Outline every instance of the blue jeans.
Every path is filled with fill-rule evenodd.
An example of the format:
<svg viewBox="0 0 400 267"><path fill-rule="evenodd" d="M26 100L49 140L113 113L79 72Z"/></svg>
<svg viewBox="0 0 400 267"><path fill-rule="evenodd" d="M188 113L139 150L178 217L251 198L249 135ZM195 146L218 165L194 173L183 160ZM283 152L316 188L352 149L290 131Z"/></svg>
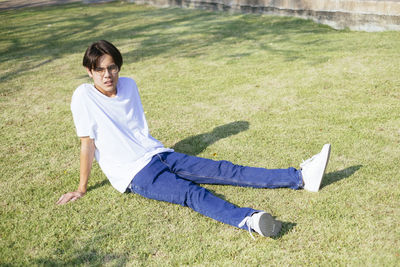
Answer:
<svg viewBox="0 0 400 267"><path fill-rule="evenodd" d="M155 155L152 159L133 179L127 191L134 192L147 198L178 204L189 207L197 212L221 222L237 227L240 222L246 217L258 211L251 208L244 208L238 207L214 195L209 191L197 184L214 184L239 186L261 188L276 188L285 187L295 189L302 188L303 183L302 181L301 172L294 168L282 169L270 169L247 167L233 164L227 161L216 161L183 154L175 152L168 152Z"/></svg>

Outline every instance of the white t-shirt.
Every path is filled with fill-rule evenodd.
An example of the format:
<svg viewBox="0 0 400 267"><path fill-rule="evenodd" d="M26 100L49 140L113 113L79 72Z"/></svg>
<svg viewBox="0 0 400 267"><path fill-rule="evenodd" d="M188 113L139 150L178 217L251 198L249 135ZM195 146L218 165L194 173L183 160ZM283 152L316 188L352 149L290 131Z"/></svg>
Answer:
<svg viewBox="0 0 400 267"><path fill-rule="evenodd" d="M91 84L83 84L76 89L72 97L71 108L78 137L89 137L94 140L95 146L95 157L105 175L106 175L113 187L122 193L125 192L134 176L145 166L149 163L152 158L155 154L174 150L163 147L162 143L155 139L150 135L136 83L133 79L121 77L118 81L117 86L117 93L116 97L111 98L104 95L100 92Z"/></svg>

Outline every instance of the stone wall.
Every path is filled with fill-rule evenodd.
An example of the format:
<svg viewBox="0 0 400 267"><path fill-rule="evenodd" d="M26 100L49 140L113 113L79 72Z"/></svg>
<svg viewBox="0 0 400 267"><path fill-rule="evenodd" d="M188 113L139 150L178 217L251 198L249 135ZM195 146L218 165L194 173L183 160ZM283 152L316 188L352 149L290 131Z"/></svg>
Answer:
<svg viewBox="0 0 400 267"><path fill-rule="evenodd" d="M334 28L339 29L348 28L352 30L371 31L378 31L393 30L400 31L400 0L377 0L373 1L365 0L129 0L139 4L148 4L163 7L168 7L175 6L191 8L199 8L217 10L269 14L287 16L294 16L313 20L319 23L326 24Z"/></svg>

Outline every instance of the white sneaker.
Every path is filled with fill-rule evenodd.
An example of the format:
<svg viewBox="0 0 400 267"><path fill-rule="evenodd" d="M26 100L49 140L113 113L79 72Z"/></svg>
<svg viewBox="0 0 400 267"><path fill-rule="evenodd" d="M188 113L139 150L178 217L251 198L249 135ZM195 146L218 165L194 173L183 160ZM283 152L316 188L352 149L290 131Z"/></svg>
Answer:
<svg viewBox="0 0 400 267"><path fill-rule="evenodd" d="M331 144L325 144L322 149L320 153L315 155L311 158L307 160L300 164L304 185L304 189L308 191L314 192L318 192L329 160L331 148Z"/></svg>
<svg viewBox="0 0 400 267"><path fill-rule="evenodd" d="M237 226L241 227L245 225L246 224L248 228L250 234L253 239L255 239L251 232L251 230L253 230L261 235L266 237L271 236L277 236L281 230L282 222L274 219L271 215L265 212L257 212L243 219L241 223Z"/></svg>

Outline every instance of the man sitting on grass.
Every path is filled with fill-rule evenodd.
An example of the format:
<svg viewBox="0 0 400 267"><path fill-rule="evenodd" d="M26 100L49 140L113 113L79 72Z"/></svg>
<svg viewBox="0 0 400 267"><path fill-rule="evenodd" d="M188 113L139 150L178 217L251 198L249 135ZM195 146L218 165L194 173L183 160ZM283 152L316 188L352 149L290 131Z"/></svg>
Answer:
<svg viewBox="0 0 400 267"><path fill-rule="evenodd" d="M294 168L282 169L269 169L241 166L225 161L216 161L178 153L164 146L150 135L135 80L119 77L123 59L118 49L109 42L103 40L94 43L87 48L82 63L94 84L83 84L76 89L72 97L71 108L77 133L81 140L80 159L80 181L77 191L67 193L61 196L56 204L64 204L78 199L85 195L94 157L113 187L122 193L127 192L136 193L145 197L187 206L204 215L230 225L258 233L263 236L277 236L281 229L281 223L266 212L249 208L238 207L216 196L198 184L216 184L263 188L282 188L303 189L318 192L330 155L330 144L324 145L321 152L303 163L300 170Z"/></svg>

